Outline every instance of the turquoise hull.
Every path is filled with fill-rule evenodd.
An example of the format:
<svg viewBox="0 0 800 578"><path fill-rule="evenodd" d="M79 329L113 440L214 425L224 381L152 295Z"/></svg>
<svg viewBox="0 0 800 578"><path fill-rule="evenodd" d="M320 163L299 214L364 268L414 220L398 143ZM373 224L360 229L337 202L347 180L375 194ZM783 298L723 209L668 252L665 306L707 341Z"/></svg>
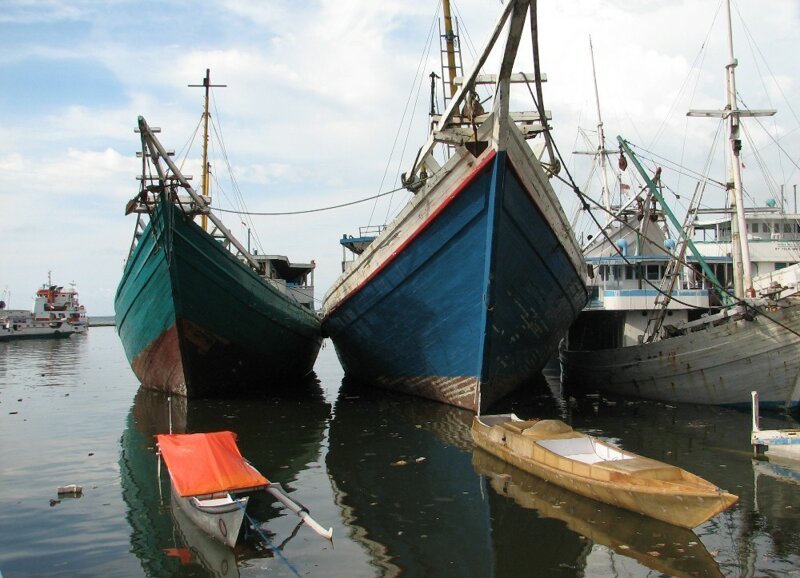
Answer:
<svg viewBox="0 0 800 578"><path fill-rule="evenodd" d="M282 293L242 263L173 204L161 201L152 216L127 264L115 298L116 326L131 367L144 387L190 397L209 397L249 390L258 391L273 388L283 380L295 379L310 374L321 344L320 322L315 313Z"/></svg>

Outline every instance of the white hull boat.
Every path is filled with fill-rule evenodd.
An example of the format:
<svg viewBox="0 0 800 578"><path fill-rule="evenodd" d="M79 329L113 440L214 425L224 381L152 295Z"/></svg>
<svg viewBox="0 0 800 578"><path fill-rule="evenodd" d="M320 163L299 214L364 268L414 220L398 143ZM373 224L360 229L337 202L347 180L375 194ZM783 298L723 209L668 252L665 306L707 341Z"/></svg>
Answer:
<svg viewBox="0 0 800 578"><path fill-rule="evenodd" d="M765 457L771 460L776 457L778 461L789 460L800 466L800 429L787 429L765 430L760 429L759 406L759 395L758 391L752 391L752 413L753 421L752 425L751 442L756 457Z"/></svg>
<svg viewBox="0 0 800 578"><path fill-rule="evenodd" d="M258 491L267 491L298 516L316 532L326 539L332 539L332 529L326 530L308 515L308 510L285 495L277 484L272 484L240 454L234 432L223 431L208 433L184 434L160 434L156 436L160 454L163 458L170 475L173 499L192 522L209 536L231 548L236 545L246 513L249 497L245 495Z"/></svg>

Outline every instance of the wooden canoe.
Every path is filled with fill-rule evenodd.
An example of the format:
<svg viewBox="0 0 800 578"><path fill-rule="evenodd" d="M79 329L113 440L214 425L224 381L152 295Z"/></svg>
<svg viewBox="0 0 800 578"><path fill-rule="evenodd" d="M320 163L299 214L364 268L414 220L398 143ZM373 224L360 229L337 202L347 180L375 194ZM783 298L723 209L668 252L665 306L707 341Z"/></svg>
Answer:
<svg viewBox="0 0 800 578"><path fill-rule="evenodd" d="M570 426L558 420L523 421L513 414L475 416L471 430L476 445L510 464L578 494L654 518L677 526L691 529L703 523L732 505L739 499L707 481L678 467L631 453L593 437L573 430Z"/></svg>

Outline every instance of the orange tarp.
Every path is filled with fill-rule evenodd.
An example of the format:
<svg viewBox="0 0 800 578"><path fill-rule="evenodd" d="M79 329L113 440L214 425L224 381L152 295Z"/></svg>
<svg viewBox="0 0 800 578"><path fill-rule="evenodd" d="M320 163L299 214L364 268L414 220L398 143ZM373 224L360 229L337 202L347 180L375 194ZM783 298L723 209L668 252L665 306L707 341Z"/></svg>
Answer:
<svg viewBox="0 0 800 578"><path fill-rule="evenodd" d="M269 481L250 465L242 456L236 444L236 435L229 431L208 433L156 435L161 454L166 464L176 491L183 497L211 494L217 492L249 489L268 485Z"/></svg>

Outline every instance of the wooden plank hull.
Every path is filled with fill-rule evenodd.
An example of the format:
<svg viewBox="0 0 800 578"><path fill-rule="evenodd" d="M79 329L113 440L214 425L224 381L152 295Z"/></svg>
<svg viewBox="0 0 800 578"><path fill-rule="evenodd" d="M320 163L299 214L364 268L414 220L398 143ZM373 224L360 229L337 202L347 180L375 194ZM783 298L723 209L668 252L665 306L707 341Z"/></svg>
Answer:
<svg viewBox="0 0 800 578"><path fill-rule="evenodd" d="M144 231L138 245L128 261L115 298L116 326L131 366L144 387L190 397L203 397L276 387L277 381L302 377L311 373L322 340L319 321L314 313L282 294L240 262L209 235L170 203L162 202Z"/></svg>
<svg viewBox="0 0 800 578"><path fill-rule="evenodd" d="M759 314L752 318L731 319L726 323L651 343L615 349L592 351L578 351L561 348L560 356L564 386L578 390L597 389L617 394L671 402L751 407L751 389L757 387L760 392L762 407L793 409L800 407L800 338L793 332L800 332L800 298L792 297L789 306L766 312L776 323Z"/></svg>
<svg viewBox="0 0 800 578"><path fill-rule="evenodd" d="M578 494L648 516L677 526L692 529L723 511L739 499L731 495L699 477L676 467L626 452L585 435L572 431L558 434L533 432L534 422L517 421L515 416L484 416L474 418L472 426L473 439L478 447L521 469ZM583 440L598 442L597 449L612 448L609 459L600 459L596 455L591 463L566 457L547 448L543 443L555 440Z"/></svg>
<svg viewBox="0 0 800 578"><path fill-rule="evenodd" d="M445 175L422 196L413 200L327 293L323 307L323 330L331 337L346 373L359 381L440 401L475 411L482 410L538 374L586 302L580 254L553 193L536 160L524 152L528 146L519 139L506 151L486 150L476 159L462 149L441 172Z"/></svg>

